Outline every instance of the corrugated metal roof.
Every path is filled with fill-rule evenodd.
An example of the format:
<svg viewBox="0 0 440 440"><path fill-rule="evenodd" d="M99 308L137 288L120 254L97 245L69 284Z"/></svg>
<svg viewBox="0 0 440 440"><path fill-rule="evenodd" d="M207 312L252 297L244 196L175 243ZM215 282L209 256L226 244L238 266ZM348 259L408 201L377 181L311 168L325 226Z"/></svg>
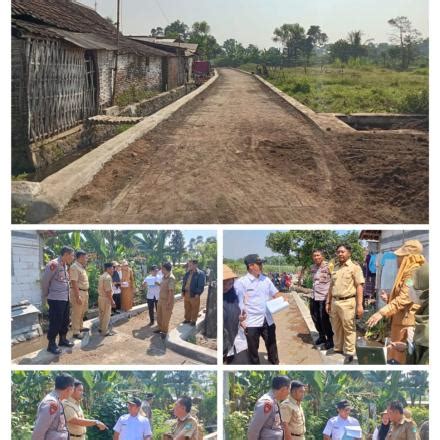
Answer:
<svg viewBox="0 0 440 440"><path fill-rule="evenodd" d="M141 41L158 44L159 45L167 46L175 48L183 48L187 49L191 51L196 51L199 45L194 43L183 42L179 43L172 39L164 39L146 36L129 35L130 38Z"/></svg>
<svg viewBox="0 0 440 440"><path fill-rule="evenodd" d="M84 49L95 49L116 50L117 46L110 41L107 37L92 33L86 33L72 32L60 29L27 22L23 20L12 20L12 25L28 32L42 36L54 38L60 38Z"/></svg>

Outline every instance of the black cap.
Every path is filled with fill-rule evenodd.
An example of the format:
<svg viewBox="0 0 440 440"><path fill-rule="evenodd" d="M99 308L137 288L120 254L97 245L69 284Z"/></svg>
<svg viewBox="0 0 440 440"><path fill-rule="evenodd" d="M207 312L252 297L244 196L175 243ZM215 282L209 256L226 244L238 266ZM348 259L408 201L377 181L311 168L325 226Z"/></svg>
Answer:
<svg viewBox="0 0 440 440"><path fill-rule="evenodd" d="M127 403L137 405L135 406L141 407L142 403L141 400L133 396L127 401Z"/></svg>
<svg viewBox="0 0 440 440"><path fill-rule="evenodd" d="M158 266L156 265L152 265L150 269L150 271L152 271L158 269Z"/></svg>
<svg viewBox="0 0 440 440"><path fill-rule="evenodd" d="M336 407L338 408L336 409L345 409L347 408L352 409L352 407L348 400L343 400L339 402L338 402Z"/></svg>
<svg viewBox="0 0 440 440"><path fill-rule="evenodd" d="M150 399L154 398L155 394L154 396L154 393L146 393L146 399Z"/></svg>
<svg viewBox="0 0 440 440"><path fill-rule="evenodd" d="M250 254L245 257L244 260L245 265L248 265L257 263L264 263L265 261L265 260L259 257L258 254Z"/></svg>

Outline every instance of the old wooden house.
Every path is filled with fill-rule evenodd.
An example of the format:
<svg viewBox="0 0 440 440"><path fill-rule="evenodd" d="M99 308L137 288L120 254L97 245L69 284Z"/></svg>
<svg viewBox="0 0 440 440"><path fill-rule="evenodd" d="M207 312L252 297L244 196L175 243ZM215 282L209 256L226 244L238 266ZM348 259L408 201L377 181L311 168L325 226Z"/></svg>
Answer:
<svg viewBox="0 0 440 440"><path fill-rule="evenodd" d="M91 8L69 0L12 0L12 39L11 43L12 85L12 168L14 173L31 170L39 166L38 149L42 143L83 123L89 117L100 113L111 104L116 85L116 98L131 88L160 91L169 85L168 74L163 68L169 57L177 58L176 54L140 43L117 33L115 26ZM118 57L117 70L114 65Z"/></svg>

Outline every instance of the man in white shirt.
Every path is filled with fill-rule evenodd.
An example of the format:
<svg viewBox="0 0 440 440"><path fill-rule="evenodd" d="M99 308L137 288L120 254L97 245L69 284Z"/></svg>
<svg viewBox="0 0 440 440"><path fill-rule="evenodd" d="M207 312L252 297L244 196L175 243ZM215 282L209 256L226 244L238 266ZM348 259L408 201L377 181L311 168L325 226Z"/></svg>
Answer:
<svg viewBox="0 0 440 440"><path fill-rule="evenodd" d="M234 286L239 299L240 308L246 313L246 320L244 321L246 340L247 338L249 359L251 364L260 364L259 354L258 353L260 336L265 341L269 362L273 364L279 364L278 354L276 340L276 327L271 313L267 308L267 302L281 295L270 279L262 274L262 268L264 261L256 254L250 254L243 259L249 273L236 281Z"/></svg>
<svg viewBox="0 0 440 440"><path fill-rule="evenodd" d="M157 305L159 297L160 287L160 283L161 279L158 275L158 267L155 265L153 265L150 270L150 274L145 278L143 282L142 287L147 287L147 301L150 321L149 326L154 325L154 310L157 314Z"/></svg>
<svg viewBox="0 0 440 440"><path fill-rule="evenodd" d="M350 404L347 400L341 400L337 405L338 416L330 418L327 423L323 432L323 436L324 440L344 440L353 439L362 440L362 431L359 423L357 419L349 416L352 408Z"/></svg>
<svg viewBox="0 0 440 440"><path fill-rule="evenodd" d="M127 403L129 413L121 416L118 420L113 429L114 431L113 440L151 440L152 436L152 433L149 421L147 418L139 414L142 403L140 399L133 397Z"/></svg>

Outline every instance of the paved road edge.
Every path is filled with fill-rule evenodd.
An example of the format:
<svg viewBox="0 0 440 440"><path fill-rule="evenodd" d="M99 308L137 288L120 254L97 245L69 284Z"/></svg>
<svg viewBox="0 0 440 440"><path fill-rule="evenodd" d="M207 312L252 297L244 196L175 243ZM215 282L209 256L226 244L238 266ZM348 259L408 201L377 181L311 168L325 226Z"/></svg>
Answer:
<svg viewBox="0 0 440 440"><path fill-rule="evenodd" d="M101 170L105 163L112 159L115 155L152 130L158 125L169 118L178 110L210 87L220 77L216 70L214 76L200 87L160 110L154 114L145 118L139 123L104 143L41 182L12 182L12 207L26 207L27 216L26 220L31 223L40 223L61 211L81 188L90 183L95 175Z"/></svg>

